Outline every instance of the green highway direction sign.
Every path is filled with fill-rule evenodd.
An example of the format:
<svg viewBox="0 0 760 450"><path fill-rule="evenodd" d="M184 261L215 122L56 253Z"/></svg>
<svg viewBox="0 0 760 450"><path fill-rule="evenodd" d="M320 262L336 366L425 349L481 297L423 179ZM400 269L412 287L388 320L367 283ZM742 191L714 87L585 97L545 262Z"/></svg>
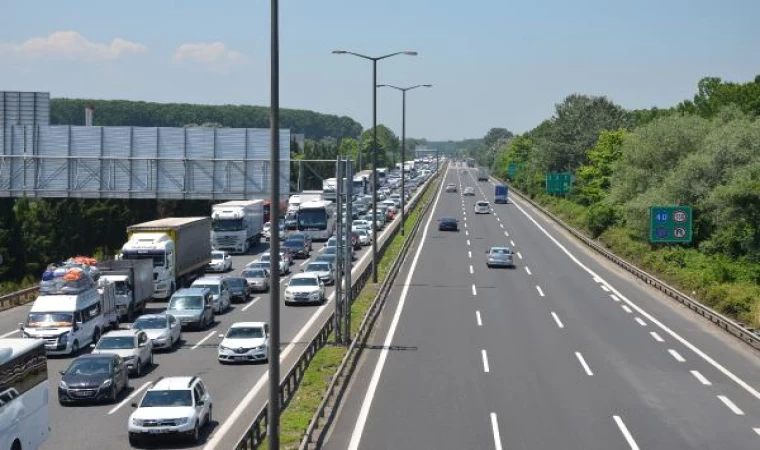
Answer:
<svg viewBox="0 0 760 450"><path fill-rule="evenodd" d="M688 206L654 206L650 208L650 235L649 239L651 243L690 243L692 240L692 209Z"/></svg>
<svg viewBox="0 0 760 450"><path fill-rule="evenodd" d="M552 194L568 194L572 184L572 173L568 172L548 172L546 176L546 192Z"/></svg>

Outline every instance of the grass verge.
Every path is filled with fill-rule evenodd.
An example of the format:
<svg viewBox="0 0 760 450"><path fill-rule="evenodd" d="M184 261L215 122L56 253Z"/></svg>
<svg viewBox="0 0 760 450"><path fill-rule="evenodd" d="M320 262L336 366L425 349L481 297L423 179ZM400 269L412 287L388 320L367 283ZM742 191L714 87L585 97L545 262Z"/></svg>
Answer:
<svg viewBox="0 0 760 450"><path fill-rule="evenodd" d="M317 352L305 372L304 377L294 397L282 412L280 422L280 448L288 450L298 449L304 434L347 350L343 347L325 346ZM422 206L435 194L439 180L429 186L413 210L408 213L405 225L405 236L397 234L381 258L378 265L378 284L368 282L354 301L351 308L351 335L355 336L361 322L373 301L382 282L386 279L394 261L415 223L420 218ZM266 448L269 441L265 440L258 448ZM330 340L334 337L331 333Z"/></svg>

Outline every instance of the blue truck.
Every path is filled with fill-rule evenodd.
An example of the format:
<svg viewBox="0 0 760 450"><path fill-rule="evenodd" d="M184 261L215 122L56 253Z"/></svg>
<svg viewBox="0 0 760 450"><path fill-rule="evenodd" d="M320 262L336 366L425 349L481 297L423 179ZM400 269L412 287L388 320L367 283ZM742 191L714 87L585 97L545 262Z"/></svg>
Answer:
<svg viewBox="0 0 760 450"><path fill-rule="evenodd" d="M494 203L508 203L508 187L505 185L495 185Z"/></svg>

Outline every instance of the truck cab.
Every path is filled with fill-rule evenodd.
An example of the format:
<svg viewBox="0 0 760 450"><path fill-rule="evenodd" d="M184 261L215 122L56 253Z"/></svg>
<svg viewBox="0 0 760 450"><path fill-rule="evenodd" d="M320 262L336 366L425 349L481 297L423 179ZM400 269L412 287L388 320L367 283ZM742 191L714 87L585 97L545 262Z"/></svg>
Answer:
<svg viewBox="0 0 760 450"><path fill-rule="evenodd" d="M168 299L176 289L175 274L174 241L165 233L134 233L126 244L122 247L121 259L152 259L153 265L154 292L153 297L159 299Z"/></svg>

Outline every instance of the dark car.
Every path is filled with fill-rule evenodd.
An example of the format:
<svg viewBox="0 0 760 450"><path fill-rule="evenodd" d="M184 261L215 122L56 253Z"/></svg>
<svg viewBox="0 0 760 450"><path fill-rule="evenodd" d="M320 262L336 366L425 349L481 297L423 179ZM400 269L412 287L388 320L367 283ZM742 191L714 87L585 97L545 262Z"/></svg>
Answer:
<svg viewBox="0 0 760 450"><path fill-rule="evenodd" d="M458 222L455 218L451 217L442 217L439 221L439 231L458 231Z"/></svg>
<svg viewBox="0 0 760 450"><path fill-rule="evenodd" d="M247 279L242 277L225 277L225 280L227 280L230 298L230 302L247 302L250 295L250 288L248 284Z"/></svg>
<svg viewBox="0 0 760 450"><path fill-rule="evenodd" d="M312 249L312 238L310 235L303 233L297 232L299 233L294 233L287 237L290 239L295 238L297 238L305 240L308 246L309 251L313 250Z"/></svg>
<svg viewBox="0 0 760 450"><path fill-rule="evenodd" d="M80 356L73 360L66 370L59 372L62 376L61 381L58 386L58 396L60 405L86 401L104 401L115 403L118 399L120 393L128 388L128 373L126 364L120 356L113 354L89 354Z"/></svg>
<svg viewBox="0 0 760 450"><path fill-rule="evenodd" d="M287 215L286 216L284 222L286 231L287 230L296 230L297 228L297 216L295 213L291 213Z"/></svg>
<svg viewBox="0 0 760 450"><path fill-rule="evenodd" d="M309 246L306 240L298 237L289 236L283 243L283 246L287 247L291 249L294 256L298 258L308 258L310 255L310 251Z"/></svg>

